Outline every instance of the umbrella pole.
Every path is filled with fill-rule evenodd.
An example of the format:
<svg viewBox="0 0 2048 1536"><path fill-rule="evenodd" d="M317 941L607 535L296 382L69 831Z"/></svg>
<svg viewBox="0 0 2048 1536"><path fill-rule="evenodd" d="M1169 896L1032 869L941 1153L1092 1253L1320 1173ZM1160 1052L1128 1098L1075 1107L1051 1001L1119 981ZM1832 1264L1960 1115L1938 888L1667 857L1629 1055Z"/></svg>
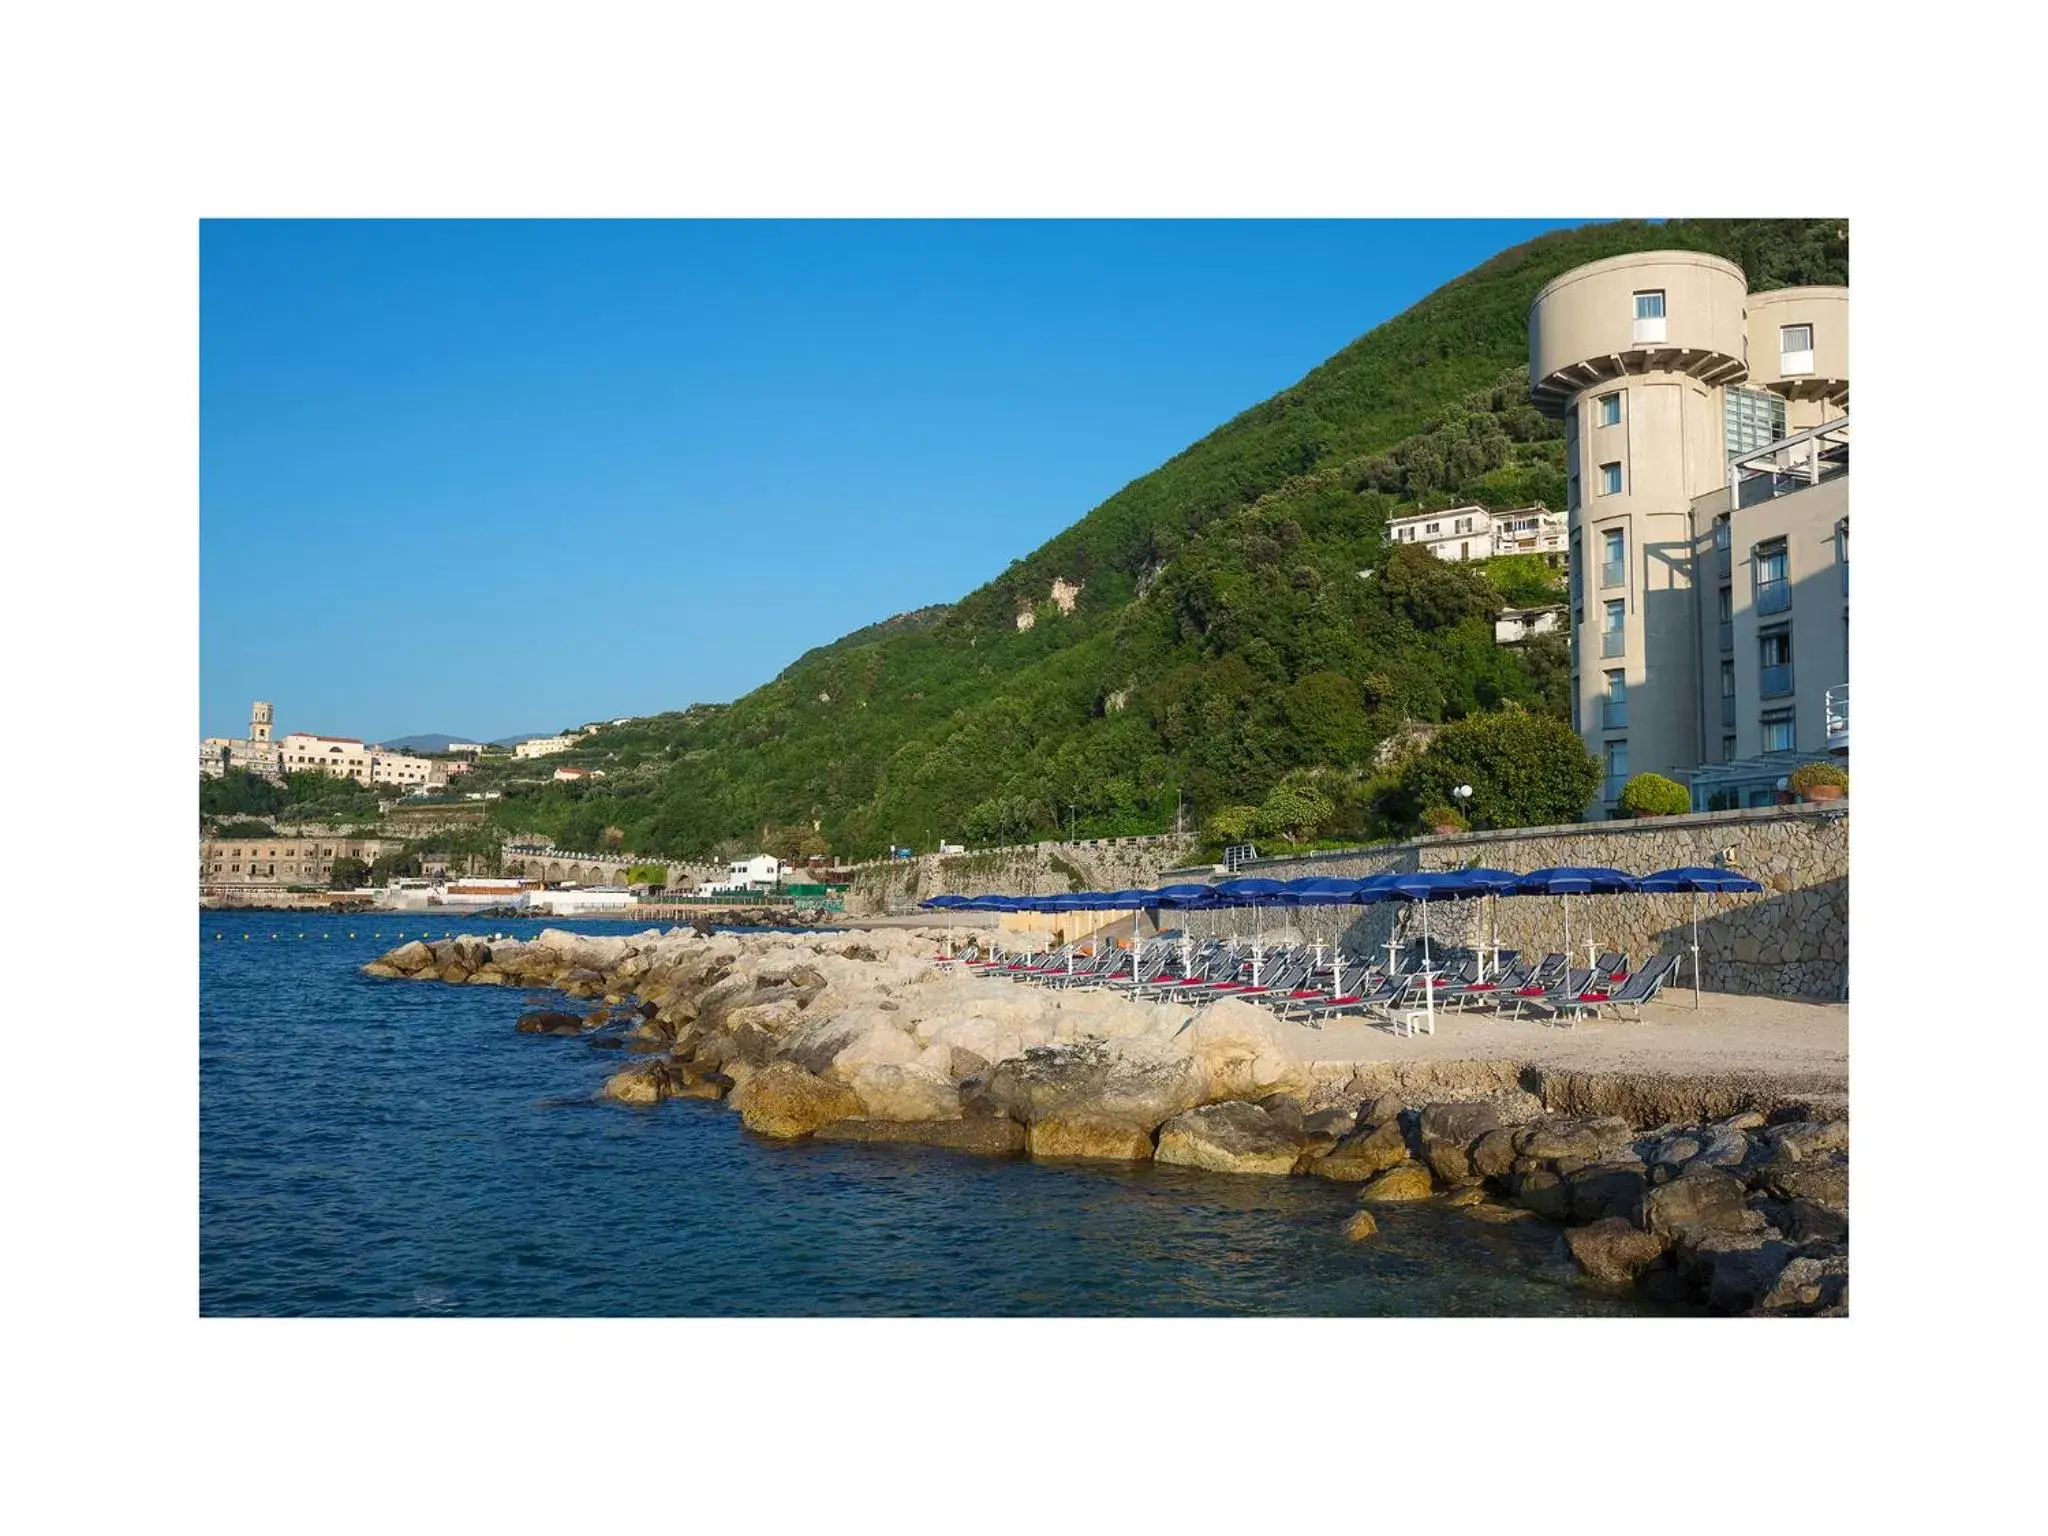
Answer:
<svg viewBox="0 0 2048 1536"><path fill-rule="evenodd" d="M1572 955L1572 949L1570 937L1570 894L1568 890L1563 896L1564 910L1564 922L1566 967L1568 972Z"/></svg>
<svg viewBox="0 0 2048 1536"><path fill-rule="evenodd" d="M1701 990L1699 932L1700 893L1696 889L1692 894L1692 938L1691 955L1696 1012L1701 1008Z"/></svg>
<svg viewBox="0 0 2048 1536"><path fill-rule="evenodd" d="M1262 938L1262 907L1255 904L1255 936L1251 978L1252 988L1258 988L1261 984Z"/></svg>
<svg viewBox="0 0 2048 1536"><path fill-rule="evenodd" d="M1140 929L1141 909L1134 909L1133 918L1133 943L1132 947L1133 959L1132 978L1135 984L1137 979L1139 966Z"/></svg>
<svg viewBox="0 0 2048 1536"><path fill-rule="evenodd" d="M1429 903L1425 900L1422 904L1423 916L1424 964L1423 974L1425 997L1425 1009L1429 1034L1434 1035L1434 979L1430 946L1429 921Z"/></svg>
<svg viewBox="0 0 2048 1536"><path fill-rule="evenodd" d="M1184 978L1188 976L1191 965L1191 936L1185 920L1183 919L1180 949L1181 949L1181 974Z"/></svg>

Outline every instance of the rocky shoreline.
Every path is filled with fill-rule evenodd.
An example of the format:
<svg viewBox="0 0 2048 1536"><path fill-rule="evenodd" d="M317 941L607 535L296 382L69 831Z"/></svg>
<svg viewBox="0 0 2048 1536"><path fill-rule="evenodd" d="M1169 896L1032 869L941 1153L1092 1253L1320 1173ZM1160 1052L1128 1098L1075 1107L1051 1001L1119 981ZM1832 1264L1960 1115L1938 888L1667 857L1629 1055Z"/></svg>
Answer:
<svg viewBox="0 0 2048 1536"><path fill-rule="evenodd" d="M515 1027L642 1055L606 1080L604 1097L647 1108L673 1097L726 1101L764 1137L920 1143L995 1156L1161 1162L1234 1175L1315 1177L1359 1186L1359 1206L1345 1234L1369 1241L1386 1205L1437 1199L1479 1221L1549 1220L1590 1284L1638 1285L1655 1298L1751 1315L1846 1315L1848 1119L1840 1086L1635 1072L1572 1072L1505 1060L1303 1061L1296 1026L1240 999L1193 1009L1092 990L1059 991L946 972L931 964L936 935L929 930L731 934L677 930L608 937L548 929L529 942L466 938L403 944L363 968L370 976L556 990L588 1007L526 1011Z"/></svg>

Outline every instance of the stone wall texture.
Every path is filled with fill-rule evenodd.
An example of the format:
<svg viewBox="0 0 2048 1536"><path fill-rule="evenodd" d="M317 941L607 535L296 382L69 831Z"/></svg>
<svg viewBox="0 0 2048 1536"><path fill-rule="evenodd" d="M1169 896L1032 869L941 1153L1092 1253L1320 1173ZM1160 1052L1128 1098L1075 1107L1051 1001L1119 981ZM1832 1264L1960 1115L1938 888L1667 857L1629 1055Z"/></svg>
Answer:
<svg viewBox="0 0 2048 1536"><path fill-rule="evenodd" d="M1163 872L1187 859L1197 848L1193 836L1160 835L1152 837L1028 845L870 864L856 869L846 900L847 914L870 916L912 909L917 902L939 894L975 895L992 892L1019 895L1043 895L1083 889L1100 890L1157 885ZM1206 866L1197 878L1211 877Z"/></svg>
<svg viewBox="0 0 2048 1536"><path fill-rule="evenodd" d="M1307 875L1365 876L1390 871L1447 870L1479 864L1521 872L1557 865L1603 865L1641 876L1672 866L1723 864L1762 883L1762 894L1699 897L1702 986L1714 991L1835 1000L1847 998L1849 821L1845 802L1426 838L1402 844L1259 861L1238 872L1286 880ZM1690 954L1692 896L1624 895L1572 898L1572 944L1581 965L1589 938L1602 949L1624 949L1634 965L1659 952ZM1356 951L1379 951L1389 941L1419 940L1424 919L1419 905L1392 903L1372 907L1295 909L1276 918L1307 942L1330 942L1340 936ZM1493 903L1500 945L1536 955L1562 947L1564 913L1560 897L1507 897ZM1488 903L1478 901L1431 904L1427 914L1431 941L1456 948L1483 937ZM1189 914L1194 933L1251 933L1251 912ZM1187 871L1185 879L1211 878L1203 871ZM1266 932L1273 932L1276 914L1266 914Z"/></svg>

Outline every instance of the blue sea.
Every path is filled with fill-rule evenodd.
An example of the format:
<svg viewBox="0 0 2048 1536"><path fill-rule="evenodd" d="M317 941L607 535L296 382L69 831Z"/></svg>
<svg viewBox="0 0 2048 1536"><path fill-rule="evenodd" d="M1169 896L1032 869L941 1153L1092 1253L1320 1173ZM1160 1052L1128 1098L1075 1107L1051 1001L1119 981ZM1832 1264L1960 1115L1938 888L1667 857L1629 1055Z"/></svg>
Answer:
<svg viewBox="0 0 2048 1536"><path fill-rule="evenodd" d="M364 978L357 967L403 939L475 930L531 936L539 921L201 912L201 1304L204 1315L390 1316L1643 1315L1658 1308L1581 1284L1548 1223L1486 1224L1433 1205L1381 1209L1379 1236L1355 1245L1341 1235L1356 1194L1320 1180L1221 1176L1165 1167L1051 1166L904 1147L765 1142L722 1105L691 1100L635 1110L596 1101L598 1085L631 1056L576 1040L515 1035L516 1015L554 994ZM551 920L546 926L630 932L640 924Z"/></svg>

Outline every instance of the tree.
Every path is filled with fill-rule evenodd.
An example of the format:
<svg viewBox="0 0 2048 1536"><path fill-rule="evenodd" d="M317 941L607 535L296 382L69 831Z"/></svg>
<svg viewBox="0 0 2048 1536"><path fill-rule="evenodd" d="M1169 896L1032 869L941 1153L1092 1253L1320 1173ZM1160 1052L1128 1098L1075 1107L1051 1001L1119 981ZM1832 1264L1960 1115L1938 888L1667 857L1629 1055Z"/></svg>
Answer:
<svg viewBox="0 0 2048 1536"><path fill-rule="evenodd" d="M384 883L396 878L413 878L419 876L422 867L419 854L412 852L399 852L379 856L369 867L370 878L375 882Z"/></svg>
<svg viewBox="0 0 2048 1536"><path fill-rule="evenodd" d="M1282 708L1298 759L1311 764L1349 765L1365 755L1371 744L1371 728L1359 686L1342 672L1322 671L1306 675L1285 692Z"/></svg>
<svg viewBox="0 0 2048 1536"><path fill-rule="evenodd" d="M980 802L967 815L962 828L963 834L970 843L979 846L1006 845L1026 841L1037 821L1037 807L1028 799L1020 795L993 796Z"/></svg>
<svg viewBox="0 0 2048 1536"><path fill-rule="evenodd" d="M218 838L272 837L276 835L275 829L269 822L242 819L221 822L215 825L213 835Z"/></svg>
<svg viewBox="0 0 2048 1536"><path fill-rule="evenodd" d="M1220 808L1209 816L1204 825L1205 836L1209 842L1222 845L1241 843L1251 836L1257 821L1260 808L1249 805L1228 805Z"/></svg>
<svg viewBox="0 0 2048 1536"><path fill-rule="evenodd" d="M1256 829L1264 836L1281 837L1298 842L1312 840L1320 828L1330 821L1334 809L1329 798L1309 784L1283 781L1272 790L1257 812Z"/></svg>
<svg viewBox="0 0 2048 1536"><path fill-rule="evenodd" d="M627 883L639 885L666 886L668 879L668 869L665 864L639 863L631 866L626 873Z"/></svg>
<svg viewBox="0 0 2048 1536"><path fill-rule="evenodd" d="M333 889L352 890L363 886L370 877L371 865L355 856L343 856L335 859L331 867L330 884Z"/></svg>
<svg viewBox="0 0 2048 1536"><path fill-rule="evenodd" d="M1444 726L1402 774L1397 804L1381 804L1400 823L1411 824L1423 806L1459 804L1453 790L1468 783L1472 789L1468 813L1477 825L1500 828L1576 822L1598 791L1603 776L1600 765L1566 723L1514 709L1480 715Z"/></svg>
<svg viewBox="0 0 2048 1536"><path fill-rule="evenodd" d="M235 768L216 776L200 775L199 786L200 811L203 816L270 815L283 808L291 798L283 784L247 770Z"/></svg>
<svg viewBox="0 0 2048 1536"><path fill-rule="evenodd" d="M1646 772L1634 776L1626 782L1618 799L1618 808L1631 816L1651 816L1683 814L1691 809L1690 795L1685 786L1656 773Z"/></svg>
<svg viewBox="0 0 2048 1536"><path fill-rule="evenodd" d="M1420 629L1428 631L1448 628L1468 618L1490 616L1503 606L1499 594L1480 566L1442 560L1420 544L1401 544L1392 549L1375 584L1381 597Z"/></svg>

